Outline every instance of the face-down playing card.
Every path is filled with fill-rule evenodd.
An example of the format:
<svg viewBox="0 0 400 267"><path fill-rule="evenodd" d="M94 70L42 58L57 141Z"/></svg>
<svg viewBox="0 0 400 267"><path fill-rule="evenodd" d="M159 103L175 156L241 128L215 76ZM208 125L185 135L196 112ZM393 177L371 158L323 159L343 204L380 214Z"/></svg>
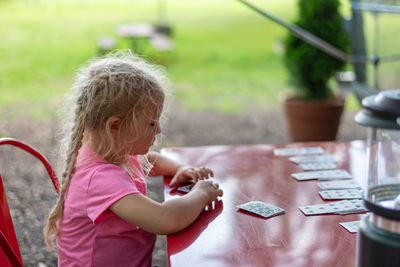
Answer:
<svg viewBox="0 0 400 267"><path fill-rule="evenodd" d="M267 203L259 201L251 201L237 206L235 207L258 215L267 218L277 215L285 213L285 210L279 207L267 204Z"/></svg>

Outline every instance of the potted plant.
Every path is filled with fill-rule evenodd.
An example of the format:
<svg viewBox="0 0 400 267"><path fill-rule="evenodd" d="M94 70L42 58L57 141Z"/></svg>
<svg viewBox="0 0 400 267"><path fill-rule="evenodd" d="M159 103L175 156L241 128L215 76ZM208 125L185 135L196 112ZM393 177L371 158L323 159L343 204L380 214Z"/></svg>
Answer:
<svg viewBox="0 0 400 267"><path fill-rule="evenodd" d="M322 141L335 139L343 110L345 101L344 97L337 95L332 88L332 79L338 71L344 67L345 63L331 56L291 34L289 34L285 41L285 49L284 60L290 75L290 81L294 90L292 94L286 98L284 104L290 132L293 141ZM298 0L299 8L298 17L295 24L334 46L342 51L346 51L348 47L348 37L342 26L343 19L339 11L340 0Z"/></svg>

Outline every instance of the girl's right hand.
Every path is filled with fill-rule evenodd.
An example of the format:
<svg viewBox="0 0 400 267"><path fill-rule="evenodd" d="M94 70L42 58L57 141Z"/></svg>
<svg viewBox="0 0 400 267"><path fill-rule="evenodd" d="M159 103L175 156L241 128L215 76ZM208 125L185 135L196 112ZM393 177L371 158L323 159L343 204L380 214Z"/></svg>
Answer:
<svg viewBox="0 0 400 267"><path fill-rule="evenodd" d="M207 203L210 203L217 199L217 197L219 197L223 195L223 191L219 188L219 184L214 182L211 180L199 180L194 186L191 191L191 192L200 191L206 194L208 199Z"/></svg>

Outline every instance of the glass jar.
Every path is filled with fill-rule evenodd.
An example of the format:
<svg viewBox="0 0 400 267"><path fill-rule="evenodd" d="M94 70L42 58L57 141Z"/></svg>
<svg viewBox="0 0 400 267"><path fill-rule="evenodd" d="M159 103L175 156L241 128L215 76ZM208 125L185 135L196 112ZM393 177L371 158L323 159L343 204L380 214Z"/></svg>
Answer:
<svg viewBox="0 0 400 267"><path fill-rule="evenodd" d="M360 124L367 127L368 134L366 142L367 148L367 163L365 177L362 185L364 192L364 204L371 213L367 215L361 220L358 232L357 247L357 267L390 266L400 266L400 90L387 90L379 93L379 94L367 97L362 101L363 109L356 115L355 120Z"/></svg>

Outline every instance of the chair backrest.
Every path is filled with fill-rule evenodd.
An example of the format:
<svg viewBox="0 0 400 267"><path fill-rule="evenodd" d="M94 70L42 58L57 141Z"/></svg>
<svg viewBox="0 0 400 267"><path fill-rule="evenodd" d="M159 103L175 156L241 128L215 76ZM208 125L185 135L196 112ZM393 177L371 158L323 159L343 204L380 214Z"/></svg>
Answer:
<svg viewBox="0 0 400 267"><path fill-rule="evenodd" d="M8 204L2 180L0 174L0 246L3 252L2 254L0 251L0 266L22 266L22 260L16 236Z"/></svg>
<svg viewBox="0 0 400 267"><path fill-rule="evenodd" d="M56 175L48 160L36 149L33 147L16 139L12 138L0 138L0 145L11 145L22 149L39 159L43 164L47 171L50 177L54 187L58 195L60 192L60 187L57 176Z"/></svg>
<svg viewBox="0 0 400 267"><path fill-rule="evenodd" d="M0 266L4 267L12 266L16 267L23 266L22 259L17 240L7 200L5 191L2 180L0 174L0 247L2 251L0 251ZM60 193L60 188L59 183L54 171L49 162L40 152L31 146L20 141L12 138L0 138L0 145L10 145L18 147L26 151L31 154L37 158L42 162L46 169L50 177L52 182L55 189L58 194Z"/></svg>

